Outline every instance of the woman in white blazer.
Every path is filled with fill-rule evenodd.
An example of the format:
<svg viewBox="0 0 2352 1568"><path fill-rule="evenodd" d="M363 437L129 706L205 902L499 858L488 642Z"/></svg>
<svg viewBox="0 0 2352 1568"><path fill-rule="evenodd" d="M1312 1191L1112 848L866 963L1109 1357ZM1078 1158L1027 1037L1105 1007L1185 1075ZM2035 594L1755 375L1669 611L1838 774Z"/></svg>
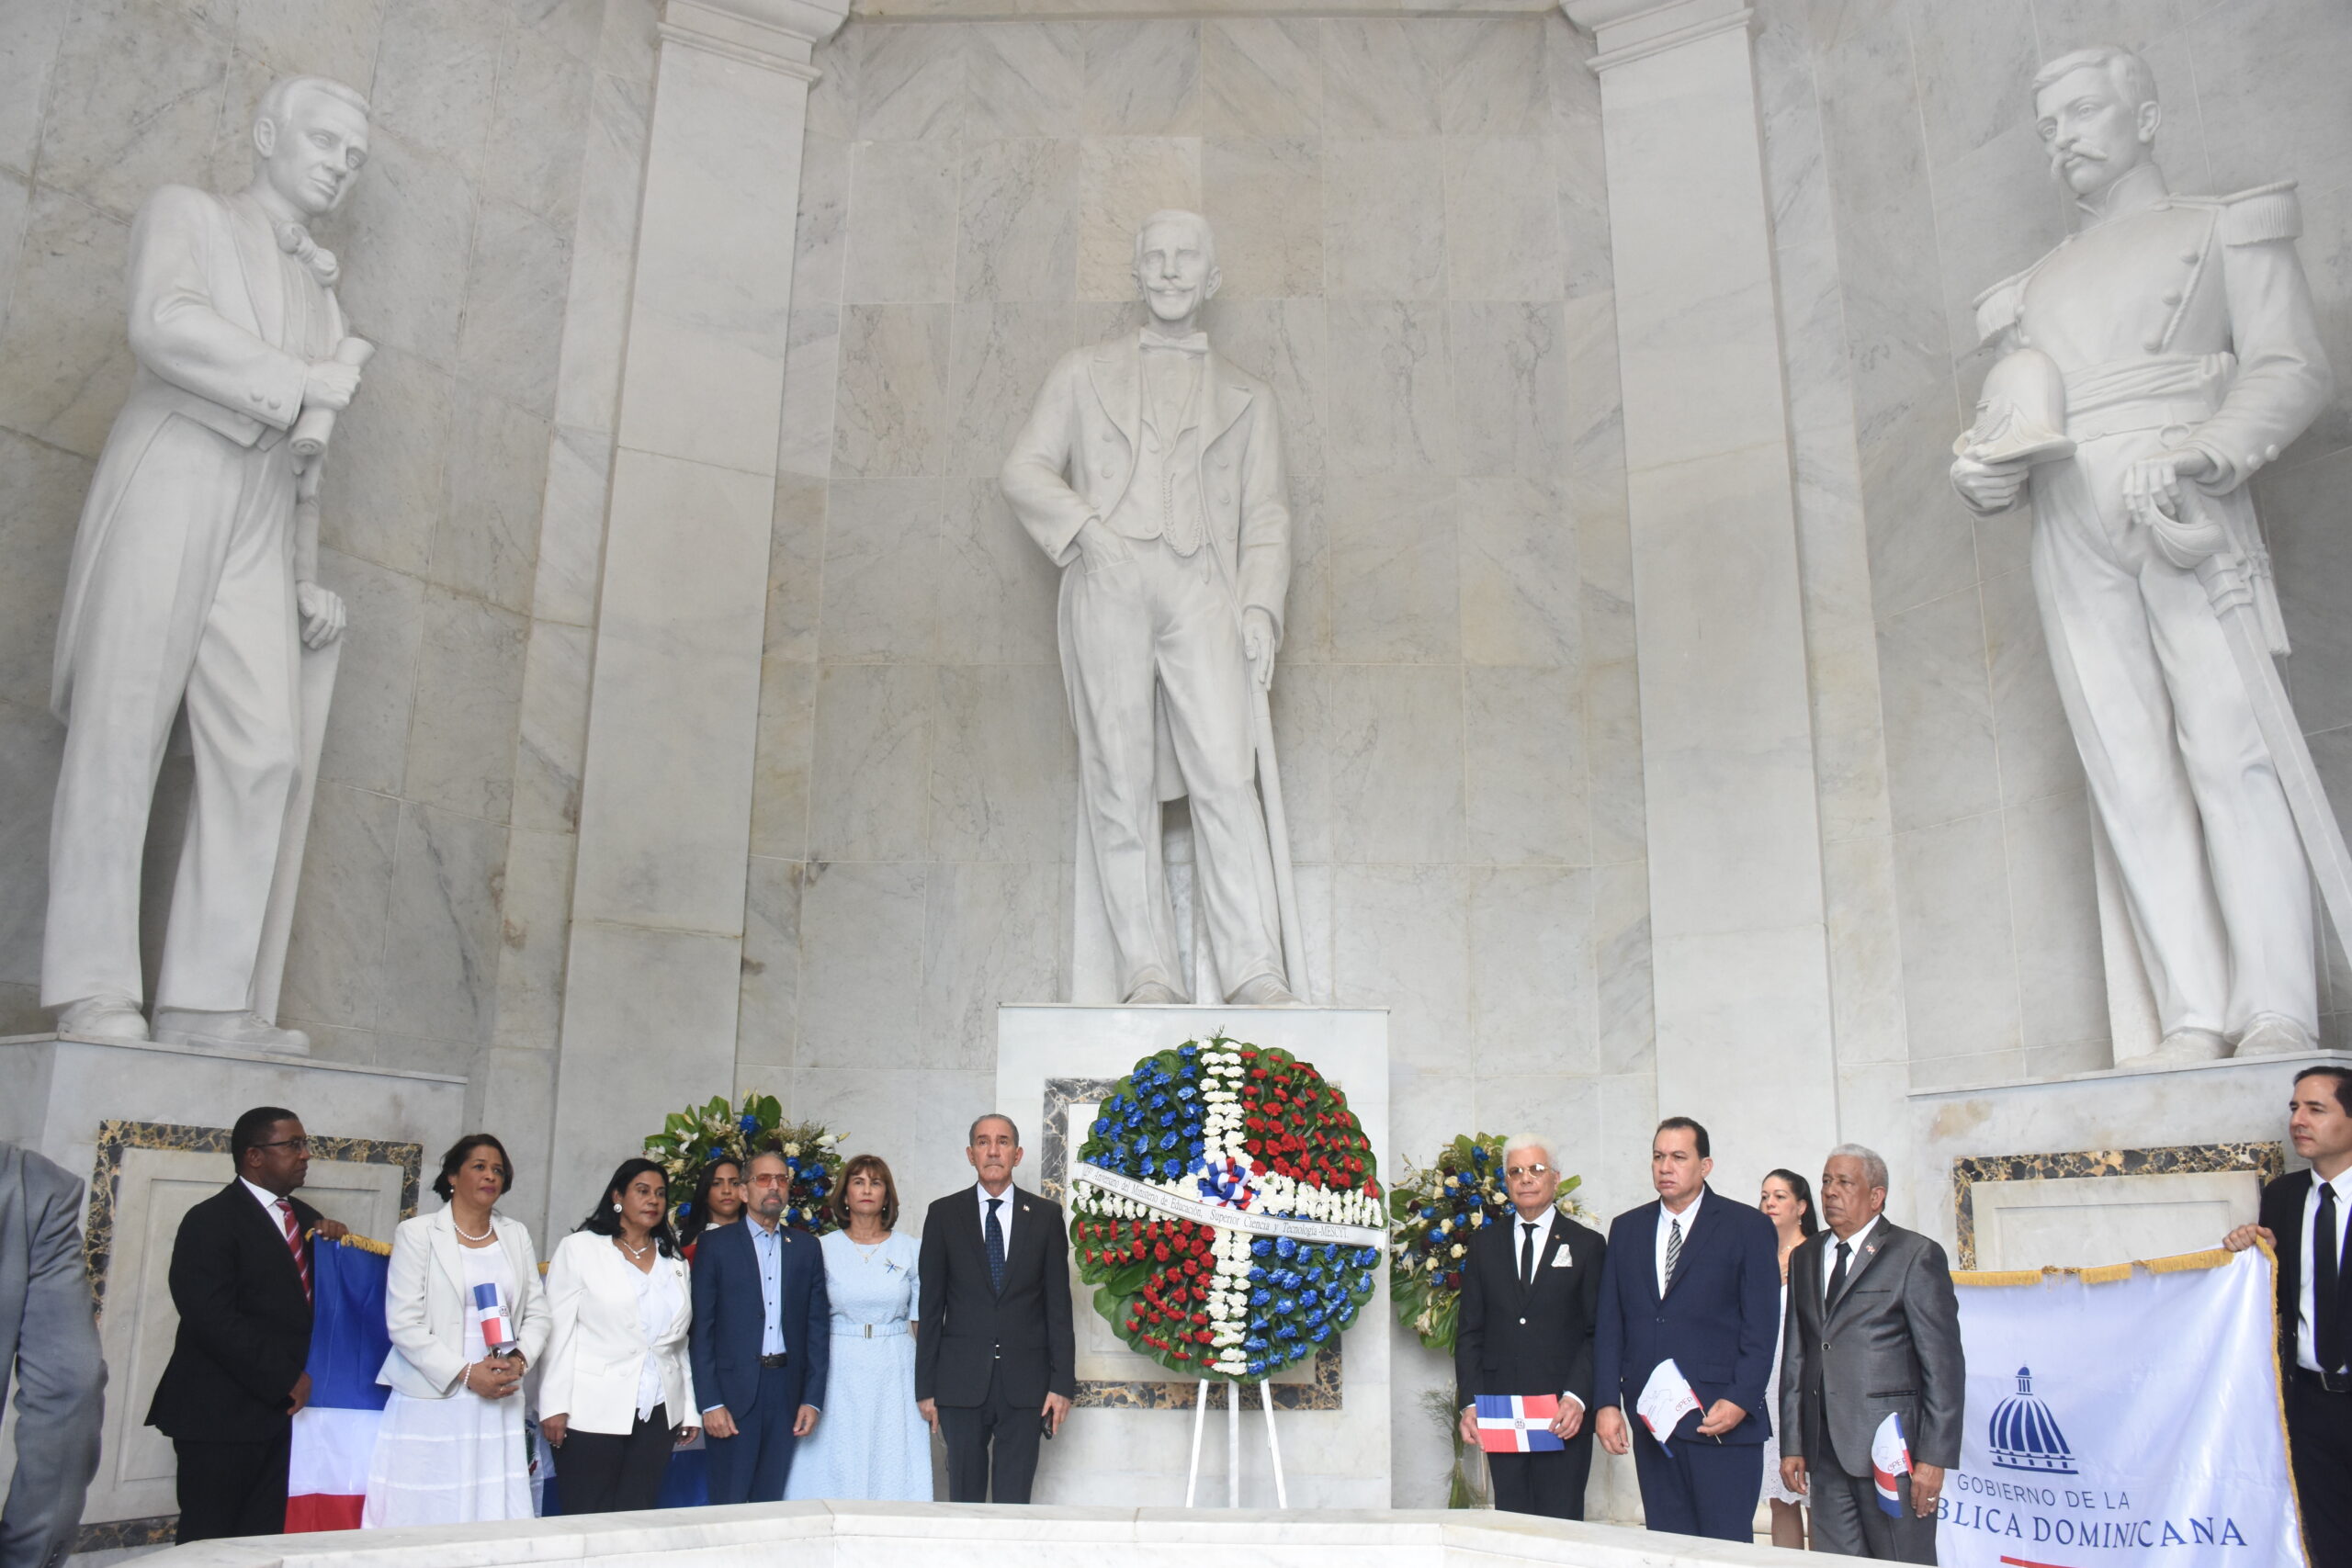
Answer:
<svg viewBox="0 0 2352 1568"><path fill-rule="evenodd" d="M476 1133L459 1140L445 1156L434 1187L447 1206L402 1223L396 1232L386 1288L386 1318L392 1348L377 1380L390 1388L369 1471L362 1523L367 1528L529 1517L534 1514L520 1390L522 1378L546 1344L551 1324L535 1251L526 1226L492 1210L511 1186L511 1160L496 1136Z"/></svg>
<svg viewBox="0 0 2352 1568"><path fill-rule="evenodd" d="M621 1163L586 1220L553 1251L547 1280L553 1327L537 1395L541 1431L561 1454L558 1469L562 1511L566 1516L656 1507L673 1448L695 1437L698 1412L686 1348L693 1304L687 1267L669 1221L666 1177L655 1163L639 1156Z"/></svg>

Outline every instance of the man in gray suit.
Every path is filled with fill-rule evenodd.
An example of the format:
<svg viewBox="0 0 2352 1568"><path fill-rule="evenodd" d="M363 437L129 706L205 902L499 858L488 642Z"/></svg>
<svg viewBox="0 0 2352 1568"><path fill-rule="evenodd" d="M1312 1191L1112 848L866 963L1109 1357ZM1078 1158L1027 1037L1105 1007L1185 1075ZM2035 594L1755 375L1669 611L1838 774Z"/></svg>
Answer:
<svg viewBox="0 0 2352 1568"><path fill-rule="evenodd" d="M1792 1253L1789 1272L1780 1402L1783 1484L1808 1495L1813 1509L1813 1550L1911 1563L1936 1563L1936 1510L1946 1471L1960 1459L1965 1375L1956 1298L1942 1247L1883 1218L1889 1176L1881 1156L1850 1143L1831 1151L1818 1191L1826 1225ZM1896 1416L1913 1467L1896 1480L1896 1513L1883 1511L1872 1474L1872 1441L1889 1415Z"/></svg>
<svg viewBox="0 0 2352 1568"><path fill-rule="evenodd" d="M76 1220L82 1185L56 1164L12 1144L0 1143L0 1400L13 1371L17 1386L17 1461L5 1508L0 1508L0 1568L57 1568L71 1551L88 1484L97 1466L105 1374Z"/></svg>

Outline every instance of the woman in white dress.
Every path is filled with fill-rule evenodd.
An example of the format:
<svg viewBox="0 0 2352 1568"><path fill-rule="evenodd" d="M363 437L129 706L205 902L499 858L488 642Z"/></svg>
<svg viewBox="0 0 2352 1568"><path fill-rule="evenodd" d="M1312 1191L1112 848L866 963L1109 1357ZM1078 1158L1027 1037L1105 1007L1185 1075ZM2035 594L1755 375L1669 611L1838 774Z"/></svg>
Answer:
<svg viewBox="0 0 2352 1568"><path fill-rule="evenodd" d="M547 1342L551 1323L530 1236L522 1224L492 1212L511 1185L511 1161L497 1137L478 1133L460 1139L445 1156L434 1187L447 1206L402 1223L396 1232L386 1288L386 1315L391 1348L378 1381L391 1387L369 1468L362 1528L474 1522L533 1516L520 1382Z"/></svg>
<svg viewBox="0 0 2352 1568"><path fill-rule="evenodd" d="M1811 1188L1805 1179L1787 1169L1774 1169L1763 1179L1758 1206L1774 1223L1778 1233L1778 1257L1781 1278L1781 1325L1785 1328L1788 1305L1788 1282L1791 1256L1797 1246L1818 1230ZM1781 1483L1780 1409L1779 1399L1782 1336L1776 1333L1773 1365L1767 1394L1772 1402L1772 1430L1764 1442L1763 1495L1770 1506L1773 1546L1804 1551L1806 1540L1803 1494L1791 1491Z"/></svg>
<svg viewBox="0 0 2352 1568"><path fill-rule="evenodd" d="M657 1506L673 1447L697 1434L699 1417L686 1345L692 1312L690 1275L668 1220L668 1184L660 1166L638 1156L620 1164L589 1218L555 1247L546 1280L553 1325L537 1397L541 1432L561 1454L560 1494L564 1515L649 1509Z"/></svg>
<svg viewBox="0 0 2352 1568"><path fill-rule="evenodd" d="M914 1390L918 1241L894 1232L899 1206L890 1169L876 1155L857 1155L848 1161L831 1203L842 1227L820 1237L832 1326L825 1409L816 1431L799 1440L787 1480L786 1500L836 1499L933 1501L929 1429L917 1409Z"/></svg>

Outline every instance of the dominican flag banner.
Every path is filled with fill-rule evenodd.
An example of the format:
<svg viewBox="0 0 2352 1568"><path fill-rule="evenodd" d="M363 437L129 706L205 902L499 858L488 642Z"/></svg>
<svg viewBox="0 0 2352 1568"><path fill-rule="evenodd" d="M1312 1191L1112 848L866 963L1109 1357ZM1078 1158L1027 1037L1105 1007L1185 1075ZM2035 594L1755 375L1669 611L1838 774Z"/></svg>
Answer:
<svg viewBox="0 0 2352 1568"><path fill-rule="evenodd" d="M292 1420L286 1529L288 1533L359 1529L368 1472L388 1391L376 1381L390 1348L384 1305L390 1249L354 1237L339 1245L319 1240L313 1247L314 1319L306 1370L311 1381L311 1401Z"/></svg>
<svg viewBox="0 0 2352 1568"><path fill-rule="evenodd" d="M497 1286L490 1281L472 1286L472 1301L485 1346L493 1352L508 1349L517 1344Z"/></svg>
<svg viewBox="0 0 2352 1568"><path fill-rule="evenodd" d="M1476 1396L1476 1425L1481 1450L1490 1453L1520 1453L1558 1450L1566 1446L1549 1428L1558 1414L1558 1401L1555 1395L1479 1395Z"/></svg>
<svg viewBox="0 0 2352 1568"><path fill-rule="evenodd" d="M1912 1470L1911 1458L1902 1432L1899 1415L1890 1413L1874 1434L1871 1449L1871 1467L1880 1506L1884 1513L1899 1517L1904 1510L1898 1494L1897 1478Z"/></svg>

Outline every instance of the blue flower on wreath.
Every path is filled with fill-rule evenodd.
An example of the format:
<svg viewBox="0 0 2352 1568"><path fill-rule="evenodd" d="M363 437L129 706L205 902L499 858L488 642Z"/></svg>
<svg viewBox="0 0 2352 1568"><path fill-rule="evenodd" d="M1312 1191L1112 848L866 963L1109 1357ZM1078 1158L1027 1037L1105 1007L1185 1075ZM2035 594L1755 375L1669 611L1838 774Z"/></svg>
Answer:
<svg viewBox="0 0 2352 1568"><path fill-rule="evenodd" d="M1252 1307L1262 1307L1272 1300L1271 1292L1261 1287L1252 1291L1250 1300Z"/></svg>
<svg viewBox="0 0 2352 1568"><path fill-rule="evenodd" d="M1330 1326L1327 1325L1314 1329L1311 1337L1314 1342L1319 1345L1328 1339L1331 1332Z"/></svg>
<svg viewBox="0 0 2352 1568"><path fill-rule="evenodd" d="M1252 1242L1250 1250L1253 1257L1262 1258L1270 1255L1274 1250L1272 1239L1261 1237Z"/></svg>
<svg viewBox="0 0 2352 1568"><path fill-rule="evenodd" d="M1297 1250L1297 1244L1291 1238L1285 1235L1278 1238L1275 1245L1275 1251L1278 1256L1285 1259L1293 1258Z"/></svg>
<svg viewBox="0 0 2352 1568"><path fill-rule="evenodd" d="M738 1125L740 1131L747 1136L758 1133L760 1125L759 1121L755 1114L746 1112L740 1118Z"/></svg>

